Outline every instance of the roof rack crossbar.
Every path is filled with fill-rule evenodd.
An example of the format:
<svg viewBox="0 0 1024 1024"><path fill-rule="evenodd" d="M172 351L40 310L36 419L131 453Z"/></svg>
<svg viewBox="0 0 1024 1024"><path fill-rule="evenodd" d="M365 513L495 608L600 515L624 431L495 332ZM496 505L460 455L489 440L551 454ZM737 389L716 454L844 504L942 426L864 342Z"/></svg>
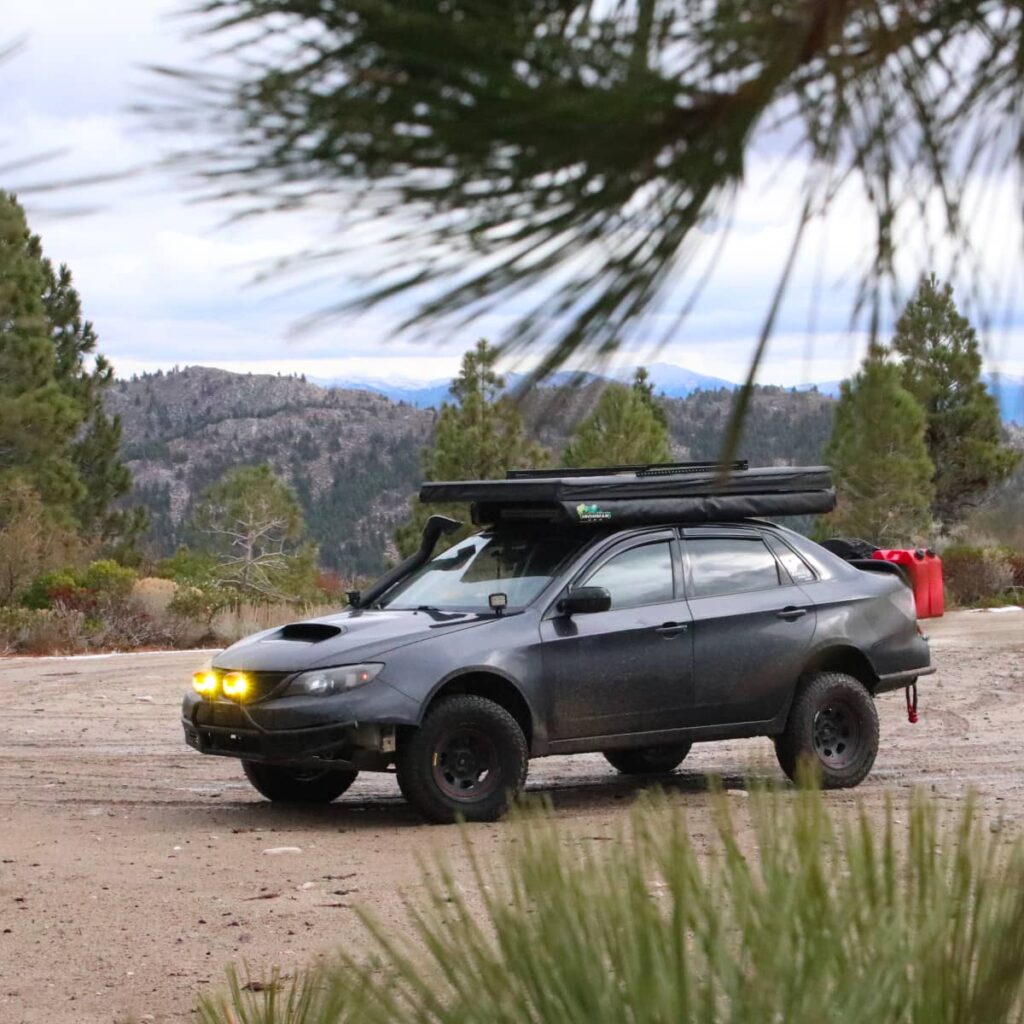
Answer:
<svg viewBox="0 0 1024 1024"><path fill-rule="evenodd" d="M749 468L747 460L736 460L726 464L715 461L698 461L671 463L624 465L603 467L581 468L527 469L506 471L506 479L510 480L582 478L632 474L638 477L707 472L723 470L730 471L744 471Z"/></svg>

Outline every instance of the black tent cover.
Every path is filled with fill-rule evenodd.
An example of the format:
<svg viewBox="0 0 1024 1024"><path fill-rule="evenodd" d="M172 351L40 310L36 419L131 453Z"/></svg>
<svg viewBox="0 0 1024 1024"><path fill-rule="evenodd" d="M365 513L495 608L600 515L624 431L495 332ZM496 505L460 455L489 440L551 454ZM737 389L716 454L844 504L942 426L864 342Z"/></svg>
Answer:
<svg viewBox="0 0 1024 1024"><path fill-rule="evenodd" d="M471 503L473 520L478 525L534 520L594 526L626 526L664 523L722 521L755 517L818 514L829 512L836 506L829 467L786 467L736 468L726 471L681 465L658 467L631 467L622 471L611 469L600 475L590 475L593 471L546 471L533 477L520 470L508 480L428 482L422 485L419 496L423 503Z"/></svg>

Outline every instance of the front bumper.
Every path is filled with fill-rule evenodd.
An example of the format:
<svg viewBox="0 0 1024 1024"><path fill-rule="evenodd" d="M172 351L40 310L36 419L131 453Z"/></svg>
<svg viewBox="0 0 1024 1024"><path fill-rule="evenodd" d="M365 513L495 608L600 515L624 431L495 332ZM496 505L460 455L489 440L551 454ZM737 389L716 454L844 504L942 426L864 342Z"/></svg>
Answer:
<svg viewBox="0 0 1024 1024"><path fill-rule="evenodd" d="M248 704L222 699L208 700L191 693L185 696L182 708L182 722L186 743L202 753L260 761L295 764L328 762L340 768L384 768L393 758L394 727L418 724L418 703L388 685L376 681L362 689L334 697L292 697L258 701Z"/></svg>

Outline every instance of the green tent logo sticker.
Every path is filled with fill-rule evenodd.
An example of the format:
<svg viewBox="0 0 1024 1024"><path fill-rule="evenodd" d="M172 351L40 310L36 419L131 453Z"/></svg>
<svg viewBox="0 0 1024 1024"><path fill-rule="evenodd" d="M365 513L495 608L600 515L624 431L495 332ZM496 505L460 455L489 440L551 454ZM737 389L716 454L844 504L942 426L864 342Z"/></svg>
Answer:
<svg viewBox="0 0 1024 1024"><path fill-rule="evenodd" d="M602 521L611 519L611 512L603 510L596 504L579 503L576 507L577 516L581 522L589 522Z"/></svg>

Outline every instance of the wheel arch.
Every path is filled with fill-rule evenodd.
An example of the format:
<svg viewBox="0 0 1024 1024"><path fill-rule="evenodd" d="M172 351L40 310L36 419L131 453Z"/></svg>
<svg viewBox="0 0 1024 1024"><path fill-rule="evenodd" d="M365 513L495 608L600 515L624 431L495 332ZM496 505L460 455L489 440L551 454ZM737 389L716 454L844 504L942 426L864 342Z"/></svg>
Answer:
<svg viewBox="0 0 1024 1024"><path fill-rule="evenodd" d="M424 704L421 720L438 701L449 696L461 694L470 694L493 701L510 713L522 729L529 750L533 750L536 717L528 701L517 684L506 675L493 669L472 668L460 671L448 677L437 686Z"/></svg>
<svg viewBox="0 0 1024 1024"><path fill-rule="evenodd" d="M810 655L800 678L804 679L815 673L829 671L841 672L859 680L872 695L879 682L879 676L869 658L857 647L848 643L839 643L820 648Z"/></svg>

